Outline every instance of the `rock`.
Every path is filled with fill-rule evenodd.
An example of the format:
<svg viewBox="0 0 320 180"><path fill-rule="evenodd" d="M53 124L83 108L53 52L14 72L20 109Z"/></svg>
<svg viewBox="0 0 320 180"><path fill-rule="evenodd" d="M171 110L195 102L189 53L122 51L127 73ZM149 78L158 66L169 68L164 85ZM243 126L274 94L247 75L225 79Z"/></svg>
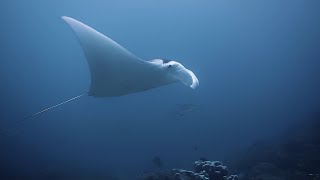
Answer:
<svg viewBox="0 0 320 180"><path fill-rule="evenodd" d="M225 166L219 161L205 161L199 160L194 162L194 169L195 171L186 170L182 169L173 169L169 175L163 175L155 174L152 176L148 176L149 179L142 179L145 180L239 180L238 176L234 175L228 176L229 172L226 166Z"/></svg>

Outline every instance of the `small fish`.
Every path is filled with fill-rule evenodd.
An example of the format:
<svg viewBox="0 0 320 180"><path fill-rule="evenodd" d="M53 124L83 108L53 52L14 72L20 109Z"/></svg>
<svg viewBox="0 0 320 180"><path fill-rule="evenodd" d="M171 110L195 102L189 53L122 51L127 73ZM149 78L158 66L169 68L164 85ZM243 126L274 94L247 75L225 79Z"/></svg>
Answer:
<svg viewBox="0 0 320 180"><path fill-rule="evenodd" d="M198 158L202 161L208 161L208 159L204 157L203 157Z"/></svg>
<svg viewBox="0 0 320 180"><path fill-rule="evenodd" d="M0 129L0 136L10 136L10 131L5 129Z"/></svg>
<svg viewBox="0 0 320 180"><path fill-rule="evenodd" d="M161 157L156 156L152 159L152 163L159 168L162 168L163 167L163 163L161 159L159 158Z"/></svg>
<svg viewBox="0 0 320 180"><path fill-rule="evenodd" d="M194 104L176 104L176 108L169 114L171 114L175 116L180 119L180 118L184 118L186 115L191 113L194 112L199 109L199 106Z"/></svg>

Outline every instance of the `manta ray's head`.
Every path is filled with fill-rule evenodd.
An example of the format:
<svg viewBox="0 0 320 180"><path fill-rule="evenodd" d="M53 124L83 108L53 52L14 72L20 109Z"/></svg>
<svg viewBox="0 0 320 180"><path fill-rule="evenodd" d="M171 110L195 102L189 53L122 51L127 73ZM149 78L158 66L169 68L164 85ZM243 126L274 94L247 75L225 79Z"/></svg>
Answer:
<svg viewBox="0 0 320 180"><path fill-rule="evenodd" d="M186 68L180 63L176 61L162 59L163 64L162 65L163 70L165 71L168 78L178 81L182 82L184 84L189 86L194 89L198 86L199 86L199 82L198 79L193 72Z"/></svg>

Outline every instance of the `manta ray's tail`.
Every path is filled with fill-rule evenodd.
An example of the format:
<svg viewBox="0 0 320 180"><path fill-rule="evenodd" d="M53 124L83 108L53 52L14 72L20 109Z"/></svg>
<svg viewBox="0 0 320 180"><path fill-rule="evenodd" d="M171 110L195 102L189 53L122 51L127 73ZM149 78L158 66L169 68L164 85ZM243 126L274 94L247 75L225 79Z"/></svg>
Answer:
<svg viewBox="0 0 320 180"><path fill-rule="evenodd" d="M60 103L49 107L44 109L29 116L25 117L25 119L28 119L39 115L45 112L55 108L62 105L77 99L83 96L88 95L88 92L86 92L82 94L75 97L69 99Z"/></svg>

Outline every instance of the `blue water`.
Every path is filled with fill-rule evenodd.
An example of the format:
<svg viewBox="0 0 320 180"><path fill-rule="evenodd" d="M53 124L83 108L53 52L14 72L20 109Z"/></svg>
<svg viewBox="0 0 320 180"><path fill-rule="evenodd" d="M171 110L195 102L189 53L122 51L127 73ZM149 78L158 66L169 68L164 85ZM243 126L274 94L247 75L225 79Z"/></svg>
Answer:
<svg viewBox="0 0 320 180"><path fill-rule="evenodd" d="M304 120L305 116L320 109L320 21L319 0L225 1L193 1L189 0L161 1L137 0L101 1L97 0L83 1L1 0L0 5L0 108L0 125L2 133L0 137L0 177L11 176L25 177L46 175L58 177L69 176L87 177L104 176L116 176L122 179L134 179L145 171L151 171L155 169L151 159L155 156L161 157L164 163L164 168L189 168L193 161L201 157L217 160L221 160L247 146L256 139L268 137L275 138L293 122ZM108 36L142 59L166 58L179 61L196 74L200 82L200 86L194 90L182 84L173 84L148 91L115 98L102 98L84 97L36 117L20 122L21 119L42 109L83 93L87 91L90 83L90 76L86 60L77 39L68 25L59 18L63 16L70 16L87 24ZM187 111L184 115L177 118L174 112L179 110L176 104L192 104L197 106L196 110Z"/></svg>

